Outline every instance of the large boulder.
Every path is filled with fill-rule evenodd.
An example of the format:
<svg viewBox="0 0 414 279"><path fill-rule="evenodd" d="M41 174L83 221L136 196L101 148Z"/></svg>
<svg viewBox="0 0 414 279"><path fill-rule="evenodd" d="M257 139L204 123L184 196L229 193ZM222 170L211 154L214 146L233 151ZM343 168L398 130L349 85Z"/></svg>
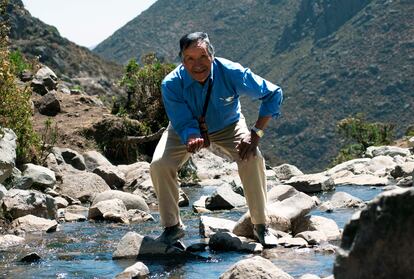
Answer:
<svg viewBox="0 0 414 279"><path fill-rule="evenodd" d="M341 234L338 226L334 220L321 216L311 215L313 216L306 216L295 220L295 221L292 227L292 231L294 235L307 231L318 231L324 234L328 240L336 240L340 238Z"/></svg>
<svg viewBox="0 0 414 279"><path fill-rule="evenodd" d="M394 166L396 167L391 171L391 175L395 178L411 176L413 174L414 170L414 162L405 162L405 163Z"/></svg>
<svg viewBox="0 0 414 279"><path fill-rule="evenodd" d="M25 190L13 189L9 190L3 198L3 209L4 213L14 219L30 214L40 217L54 219L56 216L56 207L54 198L52 196L33 190Z"/></svg>
<svg viewBox="0 0 414 279"><path fill-rule="evenodd" d="M91 172L97 167L100 166L112 166L112 164L105 156L100 153L96 151L92 150L93 151L88 151L83 154L87 170Z"/></svg>
<svg viewBox="0 0 414 279"><path fill-rule="evenodd" d="M244 197L234 192L231 185L227 183L223 183L222 185L218 187L216 191L209 197L206 199L205 204L206 208L210 210L232 209L237 207L241 207L247 205Z"/></svg>
<svg viewBox="0 0 414 279"><path fill-rule="evenodd" d="M17 236L13 234L8 234L6 235L0 235L0 249L6 249L10 247L19 245L24 244L25 240L23 237Z"/></svg>
<svg viewBox="0 0 414 279"><path fill-rule="evenodd" d="M3 183L12 173L14 166L15 168L16 152L16 140L17 138L15 134L11 129L5 128L0 127L0 183Z"/></svg>
<svg viewBox="0 0 414 279"><path fill-rule="evenodd" d="M118 199L107 200L101 201L97 203L90 207L88 215L88 219L103 220L108 220L108 221L124 223L128 224L129 222L128 213L126 208L122 200Z"/></svg>
<svg viewBox="0 0 414 279"><path fill-rule="evenodd" d="M44 95L36 104L40 114L48 116L55 116L61 111L61 107L55 91L53 91Z"/></svg>
<svg viewBox="0 0 414 279"><path fill-rule="evenodd" d="M126 180L125 179L125 175L121 172L114 166L108 165L102 165L104 166L99 166L94 169L93 172L103 178L109 186L113 189L122 189L122 188L125 184Z"/></svg>
<svg viewBox="0 0 414 279"><path fill-rule="evenodd" d="M336 192L329 201L325 202L321 205L320 204L319 209L326 211L329 211L340 208L360 208L365 206L365 202L360 199L353 196L347 193L343 192Z"/></svg>
<svg viewBox="0 0 414 279"><path fill-rule="evenodd" d="M331 190L335 188L334 185L334 180L322 173L318 173L314 174L311 174L295 176L284 183L292 186L299 191L306 193L314 193L318 192Z"/></svg>
<svg viewBox="0 0 414 279"><path fill-rule="evenodd" d="M380 279L391 278L411 278L414 273L414 267L412 259L414 252L414 188L387 191L381 194L368 205L366 209L355 215L345 227L339 251L337 255L334 267L334 275L335 279L353 278L376 278Z"/></svg>
<svg viewBox="0 0 414 279"><path fill-rule="evenodd" d="M393 146L369 146L364 154L368 157L384 156L389 156L394 157L398 155L405 157L411 155L409 148L404 148Z"/></svg>
<svg viewBox="0 0 414 279"><path fill-rule="evenodd" d="M349 171L353 173L353 174L357 174L362 167L363 169L370 160L369 158L358 158L356 159L350 160L339 164L326 171L326 175L331 176L335 174L336 173L344 171Z"/></svg>
<svg viewBox="0 0 414 279"><path fill-rule="evenodd" d="M88 201L92 201L95 195L102 192L106 191L111 190L105 181L99 176L93 173L85 172L80 172L78 173L71 173L62 175L62 183L56 185L56 191L61 194L67 195L85 202Z"/></svg>
<svg viewBox="0 0 414 279"><path fill-rule="evenodd" d="M141 197L137 195L120 191L116 190L110 190L97 194L93 200L92 206L102 201L114 199L118 199L122 200L127 210L132 209L138 209L144 211L149 212L149 208L144 199Z"/></svg>
<svg viewBox="0 0 414 279"><path fill-rule="evenodd" d="M33 79L32 78L31 86L33 89L33 91L41 95L45 95L46 94L50 91L57 89L57 80L58 80L56 75L51 69L46 66L42 66L36 73Z"/></svg>
<svg viewBox="0 0 414 279"><path fill-rule="evenodd" d="M396 164L391 156L387 156L381 155L373 158L368 162L366 168L368 172L378 176L384 176L388 174L389 172L395 168Z"/></svg>
<svg viewBox="0 0 414 279"><path fill-rule="evenodd" d="M336 178L333 180L335 185L337 186L346 185L367 186L384 186L388 185L392 183L387 177L380 177L375 175L367 174L361 174L357 175L347 176Z"/></svg>
<svg viewBox="0 0 414 279"><path fill-rule="evenodd" d="M240 237L232 233L228 232L217 232L210 237L209 244L210 249L216 251L243 251L253 253L258 253L263 251L263 246L258 243L250 241L244 237Z"/></svg>
<svg viewBox="0 0 414 279"><path fill-rule="evenodd" d="M55 220L51 220L39 217L32 215L28 215L18 218L12 222L11 226L11 230L16 233L38 232L42 231L47 232L52 232L57 230L58 224Z"/></svg>
<svg viewBox="0 0 414 279"><path fill-rule="evenodd" d="M281 201L298 194L299 192L293 187L289 185L275 185L267 194L267 198L269 203L272 203L277 201Z"/></svg>
<svg viewBox="0 0 414 279"><path fill-rule="evenodd" d="M64 148L54 147L52 148L52 152L56 157L58 161L58 163L62 163L60 162L63 158L64 163L68 164L75 168L76 169L81 170L85 170L86 166L85 161L83 155L82 155L76 151L68 148Z"/></svg>
<svg viewBox="0 0 414 279"><path fill-rule="evenodd" d="M303 175L303 172L299 170L296 166L288 164L283 164L281 165L273 168L273 169L275 173L275 177L280 180L288 180L294 176Z"/></svg>
<svg viewBox="0 0 414 279"><path fill-rule="evenodd" d="M55 173L51 170L42 166L36 165L30 163L24 165L24 169L22 175L23 179L30 181L30 185L26 184L26 188L28 186L31 188L43 191L47 188L52 188L56 184L56 180Z"/></svg>
<svg viewBox="0 0 414 279"><path fill-rule="evenodd" d="M286 273L282 270L277 267L269 260L259 256L255 256L255 257L247 259L242 260L233 265L224 273L220 277L220 279L293 279L293 277Z"/></svg>
<svg viewBox="0 0 414 279"><path fill-rule="evenodd" d="M214 217L204 216L200 216L199 229L200 235L204 237L209 237L213 234L217 232L232 232L236 223L236 222L230 220Z"/></svg>

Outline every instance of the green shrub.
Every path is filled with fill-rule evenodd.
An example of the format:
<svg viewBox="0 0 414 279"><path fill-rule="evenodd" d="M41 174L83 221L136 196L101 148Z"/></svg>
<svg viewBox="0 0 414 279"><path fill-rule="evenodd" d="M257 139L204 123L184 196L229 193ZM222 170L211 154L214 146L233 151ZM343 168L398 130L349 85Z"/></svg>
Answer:
<svg viewBox="0 0 414 279"><path fill-rule="evenodd" d="M339 153L332 163L335 165L351 159L362 157L369 146L387 145L391 143L394 137L394 130L395 126L392 124L388 124L376 122L375 123L367 122L362 114L358 114L354 117L351 117L340 120L337 124L337 130L343 141L347 143L339 152Z"/></svg>
<svg viewBox="0 0 414 279"><path fill-rule="evenodd" d="M25 59L19 50L14 50L16 51L11 52L9 56L9 59L11 63L11 67L15 75L17 75L17 76L22 74L24 70L28 70L30 67L30 65Z"/></svg>

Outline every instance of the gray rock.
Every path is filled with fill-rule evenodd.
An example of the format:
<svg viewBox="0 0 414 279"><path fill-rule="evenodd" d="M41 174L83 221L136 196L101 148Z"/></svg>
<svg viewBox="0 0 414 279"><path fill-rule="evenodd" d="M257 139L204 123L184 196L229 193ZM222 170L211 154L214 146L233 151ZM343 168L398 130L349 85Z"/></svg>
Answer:
<svg viewBox="0 0 414 279"><path fill-rule="evenodd" d="M7 190L1 183L0 185L0 200L6 195L7 191Z"/></svg>
<svg viewBox="0 0 414 279"><path fill-rule="evenodd" d="M92 201L95 195L99 193L111 190L110 188L102 178L97 175L93 173L84 172L80 172L75 174L70 173L68 174L63 174L62 179L62 183L56 185L55 189L58 193L62 194L67 195L73 198L78 199L84 202L88 201Z"/></svg>
<svg viewBox="0 0 414 279"><path fill-rule="evenodd" d="M277 201L281 201L293 196L299 193L295 188L289 185L275 185L267 194L267 198L269 203L275 202Z"/></svg>
<svg viewBox="0 0 414 279"><path fill-rule="evenodd" d="M385 176L389 173L395 168L396 164L391 156L387 156L381 155L373 158L367 163L366 167L366 171L369 175L369 173L379 176Z"/></svg>
<svg viewBox="0 0 414 279"><path fill-rule="evenodd" d="M292 186L299 191L306 193L312 193L331 190L335 188L334 185L334 179L330 178L322 173L317 173L315 174L301 175L293 177L284 183Z"/></svg>
<svg viewBox="0 0 414 279"><path fill-rule="evenodd" d="M8 215L13 219L14 219L30 214L40 217L54 219L56 215L56 207L54 198L50 196L34 190L25 190L13 189L9 190L3 198L3 212Z"/></svg>
<svg viewBox="0 0 414 279"><path fill-rule="evenodd" d="M283 164L281 165L273 168L276 178L280 180L288 180L294 176L303 175L303 172L299 170L296 166L288 164Z"/></svg>
<svg viewBox="0 0 414 279"><path fill-rule="evenodd" d="M200 216L199 229L200 235L204 237L209 237L213 234L217 232L232 232L236 223L236 222L229 220L221 218L212 217L206 216Z"/></svg>
<svg viewBox="0 0 414 279"><path fill-rule="evenodd" d="M406 162L400 165L396 165L394 169L391 171L391 175L395 178L411 176L414 171L414 162Z"/></svg>
<svg viewBox="0 0 414 279"><path fill-rule="evenodd" d="M120 191L116 190L107 190L109 191L102 192L97 194L93 200L92 206L98 203L99 202L107 200L118 199L122 200L127 210L132 209L138 209L147 212L149 212L149 208L144 199L141 197L137 195Z"/></svg>
<svg viewBox="0 0 414 279"><path fill-rule="evenodd" d="M70 213L72 212L67 212L65 211L63 216L63 220L66 222L82 222L87 220L87 219L84 215L80 214Z"/></svg>
<svg viewBox="0 0 414 279"><path fill-rule="evenodd" d="M31 86L33 89L33 91L41 95L46 95L49 91L57 89L57 77L55 73L49 68L46 66L42 66L36 73L33 79L32 78Z"/></svg>
<svg viewBox="0 0 414 279"><path fill-rule="evenodd" d="M206 209L205 204L205 202L208 197L203 195L198 200L193 203L192 208L193 206L193 211L197 213L207 213L211 212L210 210Z"/></svg>
<svg viewBox="0 0 414 279"><path fill-rule="evenodd" d="M127 211L128 215L128 218L130 223L141 223L149 221L153 221L155 220L153 216L150 214L144 211L137 209L131 209Z"/></svg>
<svg viewBox="0 0 414 279"><path fill-rule="evenodd" d="M106 200L98 202L91 206L89 210L88 217L89 219L102 220L125 223L128 225L129 221L127 209L124 204L122 200L118 199L112 199L110 200Z"/></svg>
<svg viewBox="0 0 414 279"><path fill-rule="evenodd" d="M323 233L319 231L304 231L295 235L295 238L302 238L310 245L318 245L322 243L327 241L327 236Z"/></svg>
<svg viewBox="0 0 414 279"><path fill-rule="evenodd" d="M286 273L282 270L275 266L271 261L259 256L255 256L255 257L247 259L242 260L233 265L224 273L220 277L220 279L282 279L293 279L293 277Z"/></svg>
<svg viewBox="0 0 414 279"><path fill-rule="evenodd" d="M0 183L2 183L9 177L10 177L15 166L16 154L16 140L17 138L15 134L11 129L5 128L0 127L0 132L3 131L5 135L0 136Z"/></svg>
<svg viewBox="0 0 414 279"><path fill-rule="evenodd" d="M352 278L377 278L381 279L390 278L411 278L414 271L412 256L414 252L414 241L413 237L414 225L414 188L408 188L383 192L374 199L365 209L360 212L359 216L354 216L344 229L341 245L337 255L334 267L334 277L337 279Z"/></svg>
<svg viewBox="0 0 414 279"><path fill-rule="evenodd" d="M99 166L112 166L112 163L104 156L100 153L96 151L88 151L83 154L87 170L91 172L96 168Z"/></svg>
<svg viewBox="0 0 414 279"><path fill-rule="evenodd" d="M311 215L313 216L307 216L297 219L294 223L292 227L292 231L294 235L298 234L305 231L318 231L324 234L328 240L335 240L340 239L341 233L335 221L331 219L324 217Z"/></svg>
<svg viewBox="0 0 414 279"><path fill-rule="evenodd" d="M332 210L340 208L360 208L365 206L365 202L360 199L353 196L347 193L343 192L336 192L332 197L330 201L326 202L320 206L320 209L326 211L327 209Z"/></svg>
<svg viewBox="0 0 414 279"><path fill-rule="evenodd" d="M25 240L23 237L20 237L13 234L8 234L6 235L0 235L0 249L5 249L14 246L16 246L24 244Z"/></svg>
<svg viewBox="0 0 414 279"><path fill-rule="evenodd" d="M308 246L308 243L304 238L300 237L283 237L278 239L278 244L281 245L286 248L298 247L299 248L304 248Z"/></svg>
<svg viewBox="0 0 414 279"><path fill-rule="evenodd" d="M184 207L189 206L189 199L185 192L180 188L179 191L179 199L178 206L180 207Z"/></svg>
<svg viewBox="0 0 414 279"><path fill-rule="evenodd" d="M141 262L138 262L133 265L128 267L121 273L116 276L115 279L139 279L148 278L149 273L150 273L148 268L145 264Z"/></svg>
<svg viewBox="0 0 414 279"><path fill-rule="evenodd" d="M68 148L64 148L54 147L52 149L52 153L55 154L59 164L60 158L63 158L64 162L72 166L76 169L81 170L85 170L86 168L84 157L79 153L78 152Z"/></svg>
<svg viewBox="0 0 414 279"><path fill-rule="evenodd" d="M413 186L413 180L412 176L406 176L408 177L404 177L398 180L397 185L397 186L402 187L409 187Z"/></svg>
<svg viewBox="0 0 414 279"><path fill-rule="evenodd" d="M56 180L55 173L47 168L46 168L42 166L31 164L29 163L24 165L24 170L22 174L23 178L27 178L27 180L31 182L31 183L30 187L34 189L40 190L42 191L49 187L52 188L56 184Z"/></svg>
<svg viewBox="0 0 414 279"><path fill-rule="evenodd" d="M32 252L32 253L26 255L18 261L25 263L31 263L38 262L42 259L36 252Z"/></svg>
<svg viewBox="0 0 414 279"><path fill-rule="evenodd" d="M114 166L108 165L102 165L104 166L99 166L94 169L93 172L103 178L109 186L113 189L122 189L122 188L125 184L126 180L125 179L125 175L121 172Z"/></svg>
<svg viewBox="0 0 414 279"><path fill-rule="evenodd" d="M233 209L233 208L245 206L246 204L244 197L238 194L233 191L231 185L227 183L223 183L222 185L218 187L216 191L209 197L205 201L206 208L210 210Z"/></svg>
<svg viewBox="0 0 414 279"><path fill-rule="evenodd" d="M46 94L38 101L37 106L40 114L48 116L56 116L60 111L61 113L61 107L55 91L52 91Z"/></svg>
<svg viewBox="0 0 414 279"><path fill-rule="evenodd" d="M326 171L326 175L328 176L332 176L336 173L343 171L349 171L353 173L353 174L357 174L357 170L361 168L361 167L365 167L366 165L370 160L369 158L357 158L359 159L355 159L347 161L337 165Z"/></svg>
<svg viewBox="0 0 414 279"><path fill-rule="evenodd" d="M209 245L210 249L217 251L243 251L253 253L259 253L263 251L263 247L261 244L250 241L244 237L240 237L232 233L228 232L218 232L210 236Z"/></svg>
<svg viewBox="0 0 414 279"><path fill-rule="evenodd" d="M313 274L306 274L302 275L299 279L322 279L318 276Z"/></svg>
<svg viewBox="0 0 414 279"><path fill-rule="evenodd" d="M47 232L51 232L56 231L58 224L55 220L51 220L39 217L32 215L25 215L27 216L20 217L14 220L11 225L11 230L16 233L16 232L21 233L21 232L25 233L30 232L38 232L42 231Z"/></svg>
<svg viewBox="0 0 414 279"><path fill-rule="evenodd" d="M367 148L365 155L368 157L374 157L383 155L384 156L389 156L394 157L398 155L405 157L410 156L411 154L409 148L404 148L393 146L371 146Z"/></svg>
<svg viewBox="0 0 414 279"><path fill-rule="evenodd" d="M334 184L337 186L346 185L367 186L384 186L388 185L392 183L387 177L379 177L375 175L367 174L359 174L361 175L356 175L343 177L335 179L334 180Z"/></svg>
<svg viewBox="0 0 414 279"><path fill-rule="evenodd" d="M57 208L58 209L62 208L66 208L69 204L69 202L65 199L62 197L59 196L54 198L55 200L55 204Z"/></svg>

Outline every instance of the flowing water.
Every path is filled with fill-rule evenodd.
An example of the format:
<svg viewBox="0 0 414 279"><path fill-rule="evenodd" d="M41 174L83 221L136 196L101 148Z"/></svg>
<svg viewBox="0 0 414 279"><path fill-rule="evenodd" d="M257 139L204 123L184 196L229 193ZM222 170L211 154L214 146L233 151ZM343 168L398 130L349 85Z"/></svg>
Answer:
<svg viewBox="0 0 414 279"><path fill-rule="evenodd" d="M158 212L152 212L155 221L142 224L125 225L101 222L62 223L58 232L27 235L25 246L11 247L4 251L0 250L0 278L113 278L127 267L136 262L132 260L112 260L112 254L121 238L129 231L134 231L144 235L155 237L161 233ZM208 250L199 254L209 259L202 260L160 259L142 260L148 267L151 273L150 278L187 278L198 279L217 278L232 265L238 261L252 255L238 252L216 252ZM278 248L266 250L265 255L277 266L296 278L306 273L312 273L322 277L331 275L335 254L307 248ZM187 227L187 233L184 242L187 246L201 241L199 234L199 215L192 212L191 206L181 209L181 216ZM380 192L380 188L341 186L336 191L344 191L366 201L370 200ZM342 229L353 213L355 209L344 209L328 213L315 210L310 214L324 216L335 220ZM201 196L210 194L215 190L214 186L201 188L182 188L190 198L190 204ZM240 211L223 211L208 215L237 221L244 212ZM29 252L36 252L43 258L40 262L29 264L21 263L17 261ZM328 192L317 195L323 201L329 199L334 192Z"/></svg>

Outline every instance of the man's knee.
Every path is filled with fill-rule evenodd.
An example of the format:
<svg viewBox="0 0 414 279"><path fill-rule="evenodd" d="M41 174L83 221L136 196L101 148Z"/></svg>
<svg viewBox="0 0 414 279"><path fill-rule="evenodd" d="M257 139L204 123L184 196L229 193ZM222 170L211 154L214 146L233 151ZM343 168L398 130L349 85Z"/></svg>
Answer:
<svg viewBox="0 0 414 279"><path fill-rule="evenodd" d="M153 174L167 170L175 169L177 168L174 163L167 159L160 157L162 158L153 159L153 160L150 165L150 173Z"/></svg>

